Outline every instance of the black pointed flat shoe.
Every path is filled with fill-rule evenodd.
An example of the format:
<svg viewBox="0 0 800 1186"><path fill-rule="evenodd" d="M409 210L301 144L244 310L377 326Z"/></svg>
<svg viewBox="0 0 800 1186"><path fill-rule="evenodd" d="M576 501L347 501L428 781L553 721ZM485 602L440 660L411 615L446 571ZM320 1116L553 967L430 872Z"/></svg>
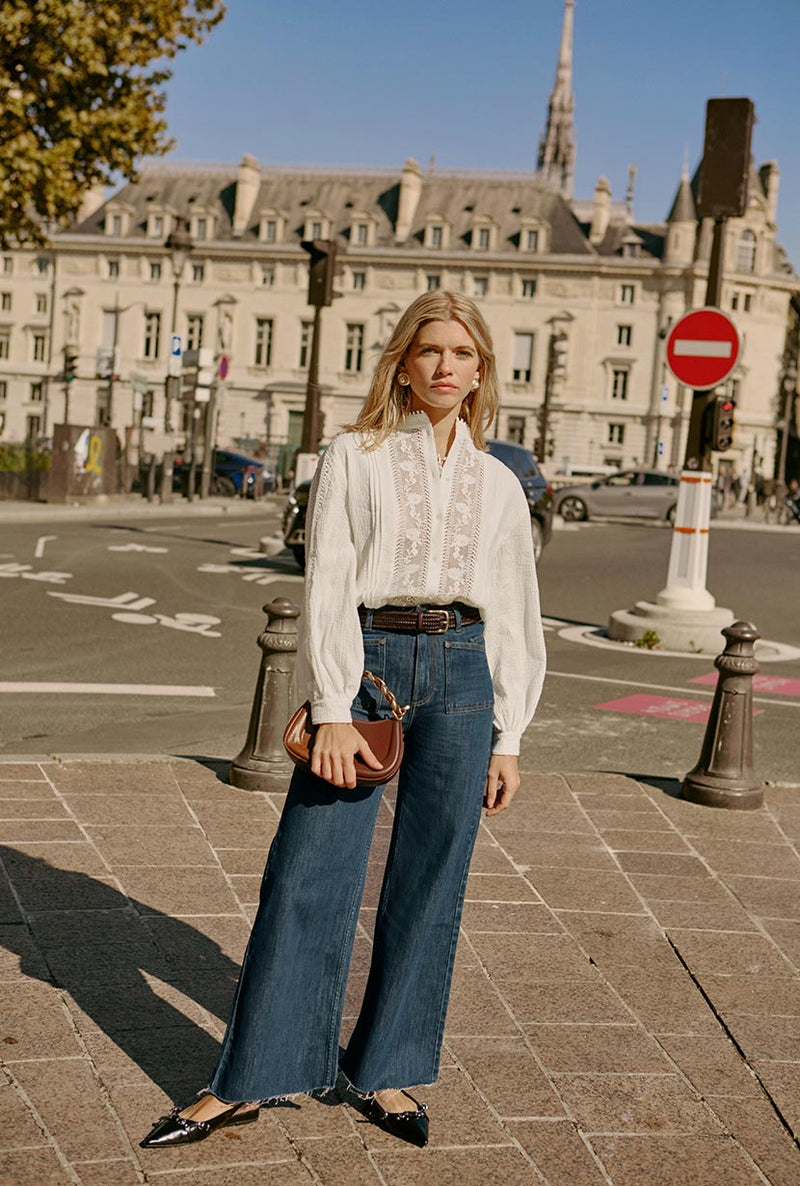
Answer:
<svg viewBox="0 0 800 1186"><path fill-rule="evenodd" d="M368 1119L391 1135L421 1148L428 1144L428 1128L427 1105L419 1102L404 1091L403 1093L415 1105L415 1109L397 1113L385 1111L373 1096L369 1099L365 1113Z"/></svg>
<svg viewBox="0 0 800 1186"><path fill-rule="evenodd" d="M239 1125L253 1122L258 1119L260 1105L237 1103L209 1120L203 1121L193 1121L181 1116L177 1107L156 1122L148 1135L140 1143L141 1148L164 1148L191 1143L203 1140L217 1129L230 1125Z"/></svg>

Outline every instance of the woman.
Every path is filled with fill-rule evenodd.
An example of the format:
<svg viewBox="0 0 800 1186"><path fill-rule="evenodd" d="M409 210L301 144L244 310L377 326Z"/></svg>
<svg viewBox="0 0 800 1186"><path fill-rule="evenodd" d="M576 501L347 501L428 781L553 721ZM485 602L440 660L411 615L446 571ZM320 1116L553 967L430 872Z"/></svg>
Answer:
<svg viewBox="0 0 800 1186"><path fill-rule="evenodd" d="M318 465L309 505L305 601L297 677L308 686L316 732L310 773L295 771L262 883L262 893L216 1073L198 1102L159 1121L142 1145L154 1147L203 1139L216 1127L256 1119L261 1101L333 1086L339 1071L368 1099L367 1115L391 1133L421 1146L428 1140L427 1110L406 1089L436 1080L465 885L483 804L490 816L508 807L519 785L518 745L540 695L545 662L528 507L517 477L485 451L484 432L494 417L499 393L490 331L474 302L447 292L418 297L402 316L377 365L370 391L357 422L333 441ZM403 722L405 744L391 842L377 915L369 979L357 1023L343 1052L338 1045L345 987L371 839L383 788L356 788L354 757L379 765L351 721L388 714L375 686L361 677L365 668L384 680L406 711Z"/></svg>

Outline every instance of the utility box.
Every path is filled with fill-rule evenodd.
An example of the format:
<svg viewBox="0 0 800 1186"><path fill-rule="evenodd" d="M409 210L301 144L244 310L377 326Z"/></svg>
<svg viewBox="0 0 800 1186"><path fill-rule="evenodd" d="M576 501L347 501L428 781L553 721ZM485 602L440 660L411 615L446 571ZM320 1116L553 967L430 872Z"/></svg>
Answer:
<svg viewBox="0 0 800 1186"><path fill-rule="evenodd" d="M107 427L92 427L72 425L55 425L54 432L51 467L46 496L48 502L61 503L78 499L89 499L118 492L118 444L115 432Z"/></svg>

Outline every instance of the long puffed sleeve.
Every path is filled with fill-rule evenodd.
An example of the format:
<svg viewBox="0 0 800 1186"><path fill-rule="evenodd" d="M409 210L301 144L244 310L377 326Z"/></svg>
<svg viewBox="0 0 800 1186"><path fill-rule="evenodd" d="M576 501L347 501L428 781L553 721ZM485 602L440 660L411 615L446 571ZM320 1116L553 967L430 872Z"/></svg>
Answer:
<svg viewBox="0 0 800 1186"><path fill-rule="evenodd" d="M505 483L508 492L504 518L505 523L495 542L492 566L491 590L482 609L485 625L485 643L495 696L493 754L519 754L521 736L533 717L543 686L546 659L531 531L530 512L521 486L515 479L512 487Z"/></svg>
<svg viewBox="0 0 800 1186"><path fill-rule="evenodd" d="M307 515L305 595L300 647L314 724L351 721L351 704L358 691L363 667L363 642L357 610L356 577L356 555L348 511L348 450L346 437L337 437L319 461L312 485Z"/></svg>

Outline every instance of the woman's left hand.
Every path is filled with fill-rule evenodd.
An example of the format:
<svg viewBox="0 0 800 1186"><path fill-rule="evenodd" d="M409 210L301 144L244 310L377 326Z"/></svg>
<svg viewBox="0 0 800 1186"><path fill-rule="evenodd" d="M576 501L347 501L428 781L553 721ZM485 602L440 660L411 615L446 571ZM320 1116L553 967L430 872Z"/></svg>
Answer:
<svg viewBox="0 0 800 1186"><path fill-rule="evenodd" d="M519 766L517 756L511 755L491 755L489 764L485 800L486 816L496 814L508 808L520 784Z"/></svg>

